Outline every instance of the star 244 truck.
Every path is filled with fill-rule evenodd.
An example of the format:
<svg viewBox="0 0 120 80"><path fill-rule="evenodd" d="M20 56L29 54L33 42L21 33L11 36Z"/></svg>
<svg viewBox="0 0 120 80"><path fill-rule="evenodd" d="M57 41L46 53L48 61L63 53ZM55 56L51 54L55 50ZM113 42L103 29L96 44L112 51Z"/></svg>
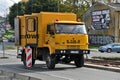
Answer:
<svg viewBox="0 0 120 80"><path fill-rule="evenodd" d="M32 56L31 54L32 59L31 61L32 67L35 63L35 60L39 60L46 61L46 65L48 69L54 69L56 64L59 63L69 63L72 61L74 61L75 66L78 67L82 67L84 64L84 54L89 54L90 52L90 50L88 48L88 36L86 31L85 24L82 22L76 21L76 14L72 13L65 13L45 12L42 12L38 13L33 13L30 15L17 16L15 19L15 43L18 47L22 47L21 51L22 51L21 57L21 61L23 61L24 66L27 67L27 61L26 57L27 55L25 49L28 47L32 49ZM28 58L30 58L29 56Z"/></svg>

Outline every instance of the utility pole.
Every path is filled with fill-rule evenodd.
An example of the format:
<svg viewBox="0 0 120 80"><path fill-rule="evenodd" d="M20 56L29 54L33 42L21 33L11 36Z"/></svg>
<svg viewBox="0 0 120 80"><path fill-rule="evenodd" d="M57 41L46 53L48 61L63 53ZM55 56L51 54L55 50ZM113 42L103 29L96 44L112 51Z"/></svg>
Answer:
<svg viewBox="0 0 120 80"><path fill-rule="evenodd" d="M5 57L5 51L4 38L3 33L5 32L2 31L3 27L4 29L7 22L7 9L9 8L4 9L6 10L3 9L5 18L1 18L5 20L3 20L4 25L2 25L2 29L0 29L0 35L1 43L3 44L1 44L3 52L3 56L1 57L0 58L1 59L7 59L9 57Z"/></svg>

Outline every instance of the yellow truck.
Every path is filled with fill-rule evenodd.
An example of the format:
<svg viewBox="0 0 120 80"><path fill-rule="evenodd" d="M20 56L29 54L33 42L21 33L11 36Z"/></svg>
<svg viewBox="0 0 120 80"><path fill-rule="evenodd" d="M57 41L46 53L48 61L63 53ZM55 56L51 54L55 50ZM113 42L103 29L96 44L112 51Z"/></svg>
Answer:
<svg viewBox="0 0 120 80"><path fill-rule="evenodd" d="M26 55L25 48L29 46L32 50L32 66L34 66L35 62L35 60L41 60L46 61L46 65L48 69L54 69L56 64L59 63L69 63L73 60L77 68L78 67L82 67L84 64L84 54L89 54L90 52L90 50L88 48L88 37L85 26L84 22L80 22L76 20L76 14L72 13L67 13L49 12L42 12L38 13L34 13L30 15L17 16L15 19L15 43L18 47L22 47L21 52L22 52L21 57L21 59L26 67L27 67L26 62Z"/></svg>

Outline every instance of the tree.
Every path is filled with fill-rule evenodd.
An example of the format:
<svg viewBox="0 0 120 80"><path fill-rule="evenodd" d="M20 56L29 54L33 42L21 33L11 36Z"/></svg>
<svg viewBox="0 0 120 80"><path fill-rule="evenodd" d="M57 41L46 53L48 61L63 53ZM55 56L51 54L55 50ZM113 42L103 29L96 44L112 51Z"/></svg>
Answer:
<svg viewBox="0 0 120 80"><path fill-rule="evenodd" d="M11 8L10 6L10 12L8 16L9 17L9 21L13 29L14 29L14 18L18 15L23 15L25 12L25 7L26 3L24 2L20 2L17 4L18 3L14 4Z"/></svg>
<svg viewBox="0 0 120 80"><path fill-rule="evenodd" d="M25 12L30 14L31 13L38 13L42 11L56 12L57 10L57 1L55 0L30 0L26 5L26 11Z"/></svg>
<svg viewBox="0 0 120 80"><path fill-rule="evenodd" d="M72 12L78 15L76 16L79 18L81 18L85 11L90 7L90 3L88 2L91 0L66 0L65 2L59 5L60 7L60 12Z"/></svg>

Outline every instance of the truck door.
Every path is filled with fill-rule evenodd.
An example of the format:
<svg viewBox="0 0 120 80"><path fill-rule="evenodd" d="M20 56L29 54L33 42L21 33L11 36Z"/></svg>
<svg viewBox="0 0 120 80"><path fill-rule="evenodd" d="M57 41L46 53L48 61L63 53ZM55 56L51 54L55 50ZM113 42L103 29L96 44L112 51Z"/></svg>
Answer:
<svg viewBox="0 0 120 80"><path fill-rule="evenodd" d="M37 21L38 21L37 17L33 16L28 16L25 18L26 24L26 44L28 44L32 46L37 46L38 42L38 30L37 27L38 29L37 25L38 27Z"/></svg>

